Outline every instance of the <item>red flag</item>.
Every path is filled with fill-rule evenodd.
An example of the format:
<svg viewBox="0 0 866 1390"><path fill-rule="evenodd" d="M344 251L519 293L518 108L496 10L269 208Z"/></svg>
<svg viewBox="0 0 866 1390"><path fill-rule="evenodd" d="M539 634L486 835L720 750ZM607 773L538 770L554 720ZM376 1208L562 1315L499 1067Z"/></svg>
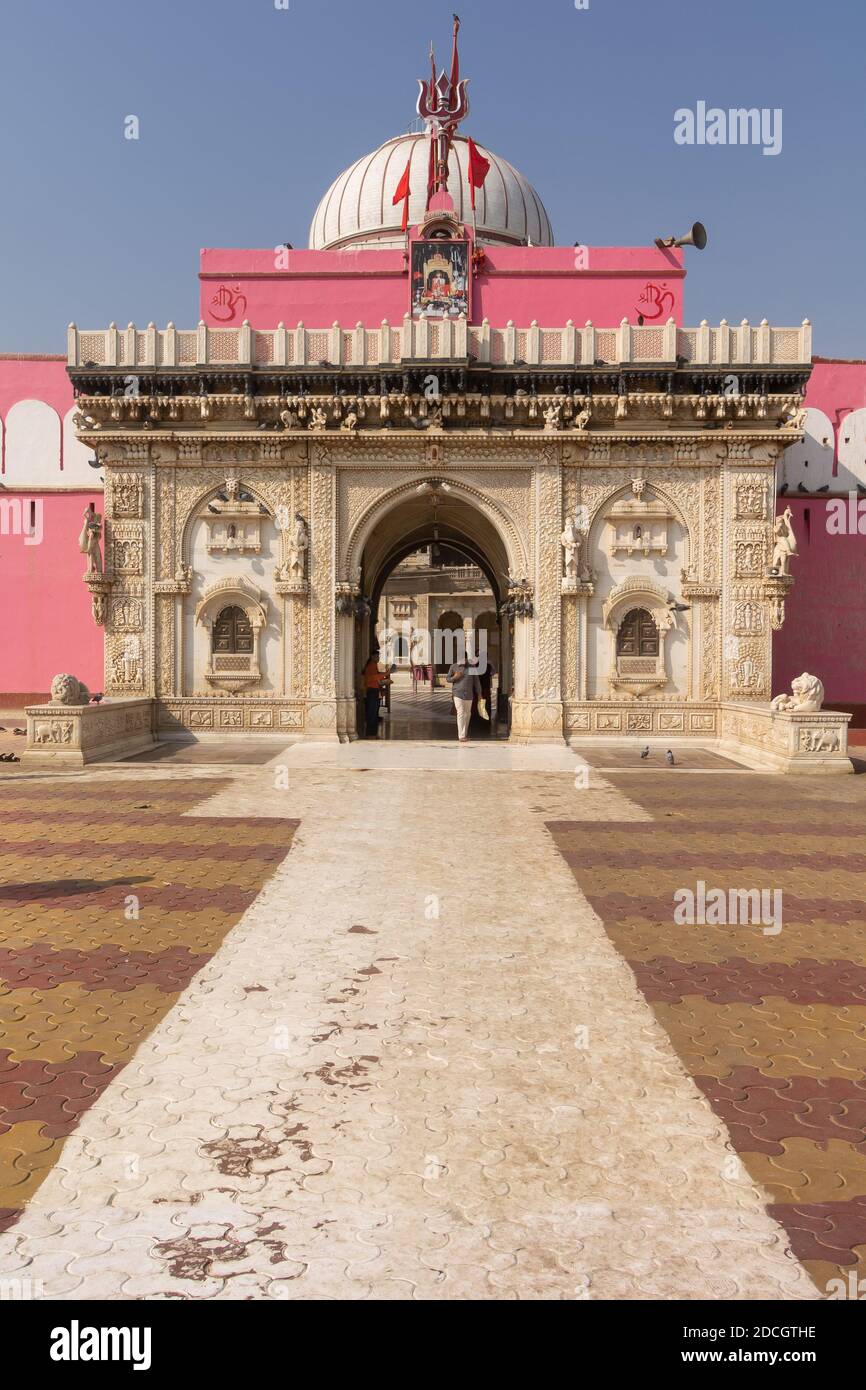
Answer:
<svg viewBox="0 0 866 1390"><path fill-rule="evenodd" d="M476 190L482 188L490 168L490 161L481 154L473 140L469 136L468 141L468 151L469 159L468 176L471 192L471 204L474 211L476 205Z"/></svg>
<svg viewBox="0 0 866 1390"><path fill-rule="evenodd" d="M393 205L397 205L402 199L404 203L402 223L402 230L406 231L408 224L409 200L411 191L410 186L410 175L411 153L405 169L393 198Z"/></svg>

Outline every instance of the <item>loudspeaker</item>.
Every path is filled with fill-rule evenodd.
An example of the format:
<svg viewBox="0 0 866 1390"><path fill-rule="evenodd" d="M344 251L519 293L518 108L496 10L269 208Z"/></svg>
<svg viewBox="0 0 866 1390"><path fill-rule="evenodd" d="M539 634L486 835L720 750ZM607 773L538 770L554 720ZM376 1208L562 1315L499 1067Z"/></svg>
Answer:
<svg viewBox="0 0 866 1390"><path fill-rule="evenodd" d="M699 250L705 249L708 240L706 230L702 222L695 222L687 234L679 238L672 236L664 239L656 238L655 245L660 249L687 246L693 246Z"/></svg>

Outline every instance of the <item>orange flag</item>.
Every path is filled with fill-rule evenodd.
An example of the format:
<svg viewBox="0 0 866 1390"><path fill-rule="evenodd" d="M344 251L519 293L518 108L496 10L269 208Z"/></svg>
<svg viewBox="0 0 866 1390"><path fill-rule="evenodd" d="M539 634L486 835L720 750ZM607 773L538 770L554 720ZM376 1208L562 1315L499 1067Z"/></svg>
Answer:
<svg viewBox="0 0 866 1390"><path fill-rule="evenodd" d="M482 187L490 168L490 162L480 152L471 137L468 140L468 149L469 161L468 176L471 192L471 205L475 210L476 202L476 190Z"/></svg>
<svg viewBox="0 0 866 1390"><path fill-rule="evenodd" d="M411 154L407 165L393 198L393 205L397 205L402 200L404 203L402 223L402 230L406 231L408 224L409 200L411 191L410 186L410 176Z"/></svg>

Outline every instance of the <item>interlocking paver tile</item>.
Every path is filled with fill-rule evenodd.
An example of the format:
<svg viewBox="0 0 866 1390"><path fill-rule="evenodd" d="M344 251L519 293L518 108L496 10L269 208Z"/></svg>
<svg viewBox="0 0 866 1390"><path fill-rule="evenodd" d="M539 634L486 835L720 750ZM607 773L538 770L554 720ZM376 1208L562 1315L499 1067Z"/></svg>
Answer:
<svg viewBox="0 0 866 1390"><path fill-rule="evenodd" d="M822 1290L838 1269L827 1250L819 1260L796 1233L794 1200L837 1205L840 1219L866 1182L866 848L860 779L832 789L802 779L693 777L676 781L649 774L628 780L628 792L656 818L650 842L639 824L548 823L551 835L618 948L631 963L637 984L727 1129L748 1170L777 1199L771 1207ZM680 888L696 889L697 880L726 891L758 886L783 893L782 931L764 935L760 924L684 925L674 919L674 895ZM847 1258L866 1274L866 1241L850 1242ZM782 794L787 816L778 815Z"/></svg>
<svg viewBox="0 0 866 1390"><path fill-rule="evenodd" d="M218 844L187 814L215 784L160 782L94 787L78 781L74 802L62 784L5 781L0 788L0 820L7 845L7 872L0 887L0 1163L7 1160L0 1189L17 1194L5 1207L2 1220L8 1226L49 1167L60 1155L62 1142L211 955L290 847L294 824L231 818L227 843ZM137 919L124 918L127 894L137 896Z"/></svg>

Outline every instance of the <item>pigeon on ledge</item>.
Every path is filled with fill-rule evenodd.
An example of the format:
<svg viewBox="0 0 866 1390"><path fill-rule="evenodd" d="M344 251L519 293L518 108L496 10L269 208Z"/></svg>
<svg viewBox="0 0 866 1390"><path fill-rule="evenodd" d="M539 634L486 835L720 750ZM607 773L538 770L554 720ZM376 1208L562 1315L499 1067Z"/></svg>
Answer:
<svg viewBox="0 0 866 1390"><path fill-rule="evenodd" d="M673 754L671 750L667 750L665 755L668 766L675 766L675 759Z"/></svg>
<svg viewBox="0 0 866 1390"><path fill-rule="evenodd" d="M650 750L649 746L646 746L641 752L640 756L642 760L646 760L649 756Z"/></svg>

